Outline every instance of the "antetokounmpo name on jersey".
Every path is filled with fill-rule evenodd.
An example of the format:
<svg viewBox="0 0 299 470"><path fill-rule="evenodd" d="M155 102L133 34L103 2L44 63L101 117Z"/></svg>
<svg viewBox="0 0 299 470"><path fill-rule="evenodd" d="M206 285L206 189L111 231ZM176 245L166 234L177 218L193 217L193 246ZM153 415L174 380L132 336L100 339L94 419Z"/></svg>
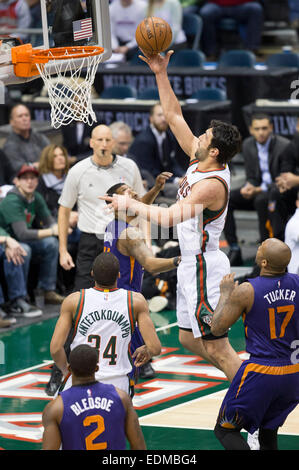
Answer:
<svg viewBox="0 0 299 470"><path fill-rule="evenodd" d="M86 336L90 327L96 322L103 321L112 321L116 323L120 326L122 334L122 338L126 338L130 333L131 330L130 323L125 315L115 310L115 311L104 309L99 310L101 311L94 311L86 315L80 322L78 328L78 332L84 336Z"/></svg>

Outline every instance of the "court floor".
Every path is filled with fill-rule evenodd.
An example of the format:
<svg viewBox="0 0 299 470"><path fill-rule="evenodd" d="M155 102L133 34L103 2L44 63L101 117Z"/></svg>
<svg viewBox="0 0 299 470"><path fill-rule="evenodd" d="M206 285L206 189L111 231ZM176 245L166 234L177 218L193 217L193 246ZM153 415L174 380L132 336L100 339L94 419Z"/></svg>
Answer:
<svg viewBox="0 0 299 470"><path fill-rule="evenodd" d="M178 331L174 310L152 314L163 347L162 354L154 360L153 365L157 373L154 379L142 380L138 385L134 399L134 404L138 414L148 449L153 450L218 450L222 448L214 436L213 430L222 399L228 387L228 382L222 373L206 363L198 356L191 355L178 344ZM44 393L44 388L49 378L51 362L49 351L49 342L55 326L56 317L9 331L0 332L0 448L7 450L41 450L42 429L41 420L42 411L50 398ZM288 418L279 433L279 448L283 450L299 450L299 405ZM246 358L242 322L238 321L230 331L230 341L241 357Z"/></svg>

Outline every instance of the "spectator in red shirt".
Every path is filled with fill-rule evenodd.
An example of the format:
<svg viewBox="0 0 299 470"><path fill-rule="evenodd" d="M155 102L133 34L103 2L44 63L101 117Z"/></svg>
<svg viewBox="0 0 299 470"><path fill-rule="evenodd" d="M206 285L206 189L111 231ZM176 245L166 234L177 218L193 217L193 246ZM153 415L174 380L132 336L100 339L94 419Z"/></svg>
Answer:
<svg viewBox="0 0 299 470"><path fill-rule="evenodd" d="M222 18L227 17L235 19L238 24L244 24L246 29L244 44L245 49L247 49L257 53L260 45L263 25L263 7L259 2L250 0L209 0L200 10L200 15L203 21L203 30L202 34L203 50L208 57L214 56L216 57L218 52L217 35L217 26Z"/></svg>

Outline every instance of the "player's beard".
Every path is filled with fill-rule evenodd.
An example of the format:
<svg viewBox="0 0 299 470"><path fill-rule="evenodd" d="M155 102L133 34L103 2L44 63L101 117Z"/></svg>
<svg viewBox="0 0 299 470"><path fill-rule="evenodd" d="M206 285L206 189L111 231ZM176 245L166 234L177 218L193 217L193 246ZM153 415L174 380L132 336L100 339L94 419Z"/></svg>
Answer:
<svg viewBox="0 0 299 470"><path fill-rule="evenodd" d="M195 151L195 156L199 161L203 161L207 158L208 154L208 150L203 148L198 148L196 152Z"/></svg>

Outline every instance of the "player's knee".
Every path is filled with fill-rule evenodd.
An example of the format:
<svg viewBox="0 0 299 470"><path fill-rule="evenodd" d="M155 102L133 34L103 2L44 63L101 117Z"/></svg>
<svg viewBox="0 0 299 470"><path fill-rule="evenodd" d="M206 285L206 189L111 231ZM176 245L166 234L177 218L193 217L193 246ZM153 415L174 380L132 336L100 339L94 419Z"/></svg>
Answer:
<svg viewBox="0 0 299 470"><path fill-rule="evenodd" d="M181 345L185 348L189 350L190 348L190 334L192 334L188 331L179 329L179 341Z"/></svg>
<svg viewBox="0 0 299 470"><path fill-rule="evenodd" d="M218 361L225 358L225 354L221 348L219 348L218 343L216 340L207 340L203 343L205 344L205 348L208 354L212 357Z"/></svg>
<svg viewBox="0 0 299 470"><path fill-rule="evenodd" d="M213 357L217 362L217 363L221 364L227 361L229 356L228 357L227 344L227 338L220 338L222 339L206 340L204 342L205 348L209 356Z"/></svg>
<svg viewBox="0 0 299 470"><path fill-rule="evenodd" d="M234 428L236 429L229 429L221 426L217 420L216 425L214 429L214 434L218 440L226 450L250 450L249 446L240 433L240 429Z"/></svg>

